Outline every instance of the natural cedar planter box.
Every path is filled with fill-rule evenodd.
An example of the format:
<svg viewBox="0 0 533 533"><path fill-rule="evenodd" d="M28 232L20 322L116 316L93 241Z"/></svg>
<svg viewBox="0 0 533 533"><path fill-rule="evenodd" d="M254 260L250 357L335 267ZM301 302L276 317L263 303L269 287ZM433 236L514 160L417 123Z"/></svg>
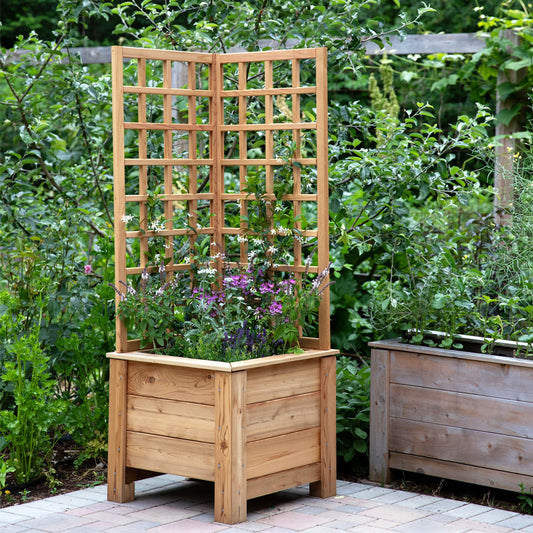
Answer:
<svg viewBox="0 0 533 533"><path fill-rule="evenodd" d="M112 47L113 96L115 255L115 286L134 285L137 277L156 272L163 261L167 281L192 267L178 253L194 247L200 238L218 252L210 265L222 276L225 266L245 268L251 264L248 239L266 232L271 242L292 235L285 264L273 264L270 273L290 272L297 281L308 275L318 277L329 270L328 197L327 50L323 48L228 54L215 54ZM309 338L300 327L298 343L305 351L231 363L155 355L140 351L140 342L117 314L116 352L110 353L110 396L108 500L124 502L134 499L134 481L160 473L171 473L214 482L216 521L232 524L246 520L246 500L310 482L312 493L326 498L336 493L336 391L335 350L330 349L329 290L327 284L321 295L315 337ZM263 211L268 219L260 232L252 223ZM259 103L264 112L255 117L248 108ZM283 226L277 207L292 224ZM159 243L161 252L155 260L152 247ZM127 225L136 217L140 220L135 228ZM314 110L315 117L303 113L309 108ZM288 73L283 79L275 79L282 72Z"/></svg>
<svg viewBox="0 0 533 533"><path fill-rule="evenodd" d="M372 348L371 379L370 479L379 482L388 482L391 478L391 469L409 471L512 491L520 491L520 484L530 491L533 487L533 361L517 358L414 345L394 340L369 343ZM481 345L483 340L468 336L467 341L470 346ZM512 343L501 343L501 350L511 352Z"/></svg>
<svg viewBox="0 0 533 533"><path fill-rule="evenodd" d="M336 490L335 350L307 350L304 354L275 356L235 363L224 363L146 354L141 352L107 354L111 361L110 430L108 496L110 500L124 502L134 499L134 481L157 472L174 474L215 482L215 521L233 524L246 520L246 503L249 499L311 482L311 493L323 497L334 495Z"/></svg>

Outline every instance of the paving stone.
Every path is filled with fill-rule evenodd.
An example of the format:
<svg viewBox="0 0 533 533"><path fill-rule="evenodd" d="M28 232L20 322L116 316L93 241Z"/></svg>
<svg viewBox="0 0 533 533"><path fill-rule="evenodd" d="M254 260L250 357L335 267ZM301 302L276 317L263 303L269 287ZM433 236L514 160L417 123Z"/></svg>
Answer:
<svg viewBox="0 0 533 533"><path fill-rule="evenodd" d="M80 531L84 530L93 520L82 517L78 517L62 513L52 513L44 517L39 518L26 521L24 525L29 528L41 530L47 532L54 533L71 529L76 528Z"/></svg>
<svg viewBox="0 0 533 533"><path fill-rule="evenodd" d="M28 516L24 516L20 514L15 513L11 511L11 507L0 510L0 525L14 524L23 521L28 520Z"/></svg>
<svg viewBox="0 0 533 533"><path fill-rule="evenodd" d="M412 498L419 496L415 493L404 491L399 491L395 490L372 499L374 501L384 503L395 503L406 500ZM354 495L357 497L357 494Z"/></svg>
<svg viewBox="0 0 533 533"><path fill-rule="evenodd" d="M524 529L522 528L533 526L533 516L525 515L516 515L518 516L511 517L502 521L498 522L498 525L512 528L517 529Z"/></svg>
<svg viewBox="0 0 533 533"><path fill-rule="evenodd" d="M384 505L371 509L367 509L361 512L360 514L378 519L382 519L389 520L400 523L406 523L424 518L431 514L431 512L413 508L407 508L396 505Z"/></svg>
<svg viewBox="0 0 533 533"><path fill-rule="evenodd" d="M494 524L510 518L518 516L518 514L513 512L500 509L491 509L486 512L476 516L475 519L476 521L481 522Z"/></svg>
<svg viewBox="0 0 533 533"><path fill-rule="evenodd" d="M421 510L425 510L430 511L436 513L444 513L444 512L459 508L465 505L465 502L458 501L454 500L441 499L441 500L429 504L424 506L416 507Z"/></svg>
<svg viewBox="0 0 533 533"><path fill-rule="evenodd" d="M257 522L290 529L294 531L303 531L312 527L323 524L330 521L325 515L325 513L318 515L308 515L294 511L287 511L259 520Z"/></svg>
<svg viewBox="0 0 533 533"><path fill-rule="evenodd" d="M450 510L445 512L445 514L455 517L460 518L467 518L475 516L485 512L490 509L485 506L474 504L469 503L467 504Z"/></svg>

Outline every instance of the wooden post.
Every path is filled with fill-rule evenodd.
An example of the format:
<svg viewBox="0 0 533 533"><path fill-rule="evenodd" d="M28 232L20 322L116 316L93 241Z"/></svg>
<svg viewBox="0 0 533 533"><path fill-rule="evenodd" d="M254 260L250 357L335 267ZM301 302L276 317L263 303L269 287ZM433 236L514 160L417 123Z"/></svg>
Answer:
<svg viewBox="0 0 533 533"><path fill-rule="evenodd" d="M310 495L317 496L323 498L334 496L336 493L336 451L336 356L321 358L321 380L320 400L321 404L320 409L321 413L320 428L320 465L321 477L320 481L310 484Z"/></svg>
<svg viewBox="0 0 533 533"><path fill-rule="evenodd" d="M496 124L495 136L499 139L495 152L494 187L497 193L494 198L494 221L496 225L507 225L511 223L511 215L507 210L512 206L514 193L514 181L513 177L515 161L514 157L519 145L516 139L510 138L512 134L524 129L524 122L527 97L527 91L520 91L503 100L497 91L496 115L502 111L511 109L517 105L521 105L522 109L507 125L500 122ZM499 70L497 78L497 88L504 83L518 84L527 74L527 67L517 71L511 70ZM520 37L512 30L506 30L501 33L502 38L508 40L514 45L519 45Z"/></svg>
<svg viewBox="0 0 533 533"><path fill-rule="evenodd" d="M389 422L390 418L389 407L390 356L390 351L372 348L371 357L371 374L370 425L369 476L371 480L381 483L388 483L391 479L391 471L389 465Z"/></svg>
<svg viewBox="0 0 533 533"><path fill-rule="evenodd" d="M134 500L134 482L126 483L126 424L127 390L127 361L110 359L110 386L109 419L108 464L108 477L107 500L122 503Z"/></svg>
<svg viewBox="0 0 533 533"><path fill-rule="evenodd" d="M245 414L246 380L246 371L238 372L215 372L215 502L214 511L215 521L228 524L233 524L245 521L247 513L246 447Z"/></svg>

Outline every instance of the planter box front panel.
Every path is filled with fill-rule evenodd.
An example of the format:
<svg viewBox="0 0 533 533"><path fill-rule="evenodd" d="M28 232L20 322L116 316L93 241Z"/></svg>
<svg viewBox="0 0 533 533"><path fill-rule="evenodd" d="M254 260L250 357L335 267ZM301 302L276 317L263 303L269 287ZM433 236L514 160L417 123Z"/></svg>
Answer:
<svg viewBox="0 0 533 533"><path fill-rule="evenodd" d="M143 361L127 361L127 354L120 354L120 359L112 359L112 366L123 369L118 382L125 381L124 394L125 414L119 409L114 417L125 424L125 478L133 480L155 472L168 473L215 482L223 495L236 483L239 487L238 491L248 499L302 484L319 482L321 489L317 494L330 493L335 486L335 447L331 440L335 438L335 356L327 350L322 358L310 351L309 358L289 363L285 356L271 358L272 364L246 369L246 365L239 364L234 371L229 364L222 370L189 367L193 360L184 361L185 366L168 365L157 356L143 355ZM216 512L221 514L226 505L217 499ZM242 519L242 509L234 511Z"/></svg>
<svg viewBox="0 0 533 533"><path fill-rule="evenodd" d="M429 354L430 349L424 347L424 353L419 353L416 347L390 342L374 343L372 354L373 367L371 433L371 478L377 481L386 481L390 475L390 467L516 491L520 491L520 483L533 488L533 394L530 389L533 382L533 365L521 360L515 367L513 359L494 361L491 356L465 355L434 348L434 355Z"/></svg>

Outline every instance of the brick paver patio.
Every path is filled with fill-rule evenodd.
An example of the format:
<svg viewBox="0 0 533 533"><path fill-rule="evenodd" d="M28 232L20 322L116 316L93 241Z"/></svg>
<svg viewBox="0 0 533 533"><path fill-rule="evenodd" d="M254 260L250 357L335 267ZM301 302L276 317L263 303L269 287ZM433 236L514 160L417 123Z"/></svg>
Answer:
<svg viewBox="0 0 533 533"><path fill-rule="evenodd" d="M324 500L309 496L305 486L250 501L248 505L248 521L239 525L229 526L213 522L213 488L209 483L187 480L177 476L164 475L136 483L137 499L131 503L121 504L107 502L105 485L6 508L0 510L0 530L12 533L72 532L89 533L97 532L212 533L223 531L281 533L303 532L308 533L336 533L343 532L382 533L389 531L405 533L504 533L517 531L533 533L533 516L457 501L358 483L338 482L338 495Z"/></svg>

